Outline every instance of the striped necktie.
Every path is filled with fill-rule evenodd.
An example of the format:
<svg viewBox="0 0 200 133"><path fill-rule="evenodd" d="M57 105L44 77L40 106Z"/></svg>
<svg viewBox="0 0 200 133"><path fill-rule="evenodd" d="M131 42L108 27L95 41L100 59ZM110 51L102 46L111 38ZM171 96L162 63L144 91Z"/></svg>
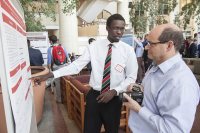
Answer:
<svg viewBox="0 0 200 133"><path fill-rule="evenodd" d="M102 86L101 93L103 93L109 90L110 88L110 78L111 64L111 60L112 48L113 44L109 44L109 47L105 62L104 70L103 75Z"/></svg>

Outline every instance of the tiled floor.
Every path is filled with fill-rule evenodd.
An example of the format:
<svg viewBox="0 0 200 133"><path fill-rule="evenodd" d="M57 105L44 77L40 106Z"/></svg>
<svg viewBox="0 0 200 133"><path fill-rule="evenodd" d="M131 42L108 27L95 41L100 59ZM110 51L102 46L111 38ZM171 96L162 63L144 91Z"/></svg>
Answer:
<svg viewBox="0 0 200 133"><path fill-rule="evenodd" d="M44 106L43 117L39 124L38 125L38 132L41 133L80 133L80 131L74 122L74 121L69 119L67 113L66 109L63 104L55 102L54 97L54 95L47 89L45 93L45 99ZM120 130L119 133L124 133L124 132Z"/></svg>
<svg viewBox="0 0 200 133"><path fill-rule="evenodd" d="M45 101L44 108L43 117L41 121L38 126L38 129L39 133L80 133L80 131L75 124L73 120L71 120L68 118L66 109L63 104L59 103L56 103L54 99L54 95L47 89L45 95ZM200 125L199 127L200 119L200 106L199 104L197 111L196 118L191 133L200 133ZM124 132L120 130L119 133L123 133Z"/></svg>
<svg viewBox="0 0 200 133"><path fill-rule="evenodd" d="M74 121L68 118L67 111L64 105L65 104L58 103L55 101L54 96L48 88L47 89L45 93L45 97L44 108L43 115L42 119L38 125L38 132L41 133L80 133L80 131L74 122Z"/></svg>

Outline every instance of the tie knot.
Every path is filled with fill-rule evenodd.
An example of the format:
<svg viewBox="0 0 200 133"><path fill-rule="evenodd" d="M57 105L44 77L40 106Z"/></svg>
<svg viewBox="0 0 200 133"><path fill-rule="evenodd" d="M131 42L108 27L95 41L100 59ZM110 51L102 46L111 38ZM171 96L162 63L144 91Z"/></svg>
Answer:
<svg viewBox="0 0 200 133"><path fill-rule="evenodd" d="M110 49L113 45L114 44L112 44L107 45L109 46Z"/></svg>

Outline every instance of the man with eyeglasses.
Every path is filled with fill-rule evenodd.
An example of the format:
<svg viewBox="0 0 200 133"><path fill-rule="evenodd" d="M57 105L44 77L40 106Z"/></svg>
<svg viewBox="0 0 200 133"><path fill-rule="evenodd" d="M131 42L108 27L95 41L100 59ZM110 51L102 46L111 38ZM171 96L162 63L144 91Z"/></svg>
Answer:
<svg viewBox="0 0 200 133"><path fill-rule="evenodd" d="M129 84L135 82L137 77L137 73L138 67L135 53L133 48L120 40L124 32L125 28L125 19L119 14L113 14L107 19L106 28L108 32L107 39L102 40L98 40L89 45L86 49L83 55L69 65L62 68L53 72L51 72L47 75L40 76L35 78L36 84L45 79L52 77L57 78L63 76L75 74L79 73L81 69L82 69L91 61L92 70L89 85L90 83L91 88L86 97L85 117L84 126L84 133L100 133L101 127L103 123L106 133L118 133L119 128L121 111L122 101L119 99L118 94L123 91L125 91Z"/></svg>
<svg viewBox="0 0 200 133"><path fill-rule="evenodd" d="M196 109L199 103L200 93L199 86L193 74L182 59L180 53L179 55L179 50L183 41L183 36L182 32L176 25L172 24L164 24L156 27L151 31L147 37L149 43L147 48L148 50L148 57L153 60L153 67L147 71L142 84L144 92L144 96L143 101L141 106L135 101L125 94L124 95L128 101L128 105L130 108L129 126L134 133L189 133L192 127L194 120Z"/></svg>

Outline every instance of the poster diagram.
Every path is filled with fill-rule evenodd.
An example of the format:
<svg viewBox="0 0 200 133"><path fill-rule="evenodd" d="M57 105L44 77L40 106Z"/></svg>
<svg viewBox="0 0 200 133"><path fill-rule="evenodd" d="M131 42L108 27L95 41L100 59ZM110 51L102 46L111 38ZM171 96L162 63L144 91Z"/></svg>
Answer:
<svg viewBox="0 0 200 133"><path fill-rule="evenodd" d="M13 0L0 0L0 28L1 33L0 33L2 40L2 44L3 53L0 53L4 58L4 62L0 63L4 63L5 69L6 70L0 70L1 71L5 73L7 87L9 94L12 108L15 126L15 132L18 133L28 133L30 129L32 112L32 95L31 82L29 79L31 76L30 70L30 66L28 52L26 37L26 29L23 15L19 10L20 4L19 6L17 2L13 4ZM18 5L18 8L17 8L13 5Z"/></svg>
<svg viewBox="0 0 200 133"><path fill-rule="evenodd" d="M30 41L31 47L35 49L37 49L41 51L43 57L44 63L43 65L47 65L47 51L50 46L48 36L48 32L27 32L27 37Z"/></svg>

